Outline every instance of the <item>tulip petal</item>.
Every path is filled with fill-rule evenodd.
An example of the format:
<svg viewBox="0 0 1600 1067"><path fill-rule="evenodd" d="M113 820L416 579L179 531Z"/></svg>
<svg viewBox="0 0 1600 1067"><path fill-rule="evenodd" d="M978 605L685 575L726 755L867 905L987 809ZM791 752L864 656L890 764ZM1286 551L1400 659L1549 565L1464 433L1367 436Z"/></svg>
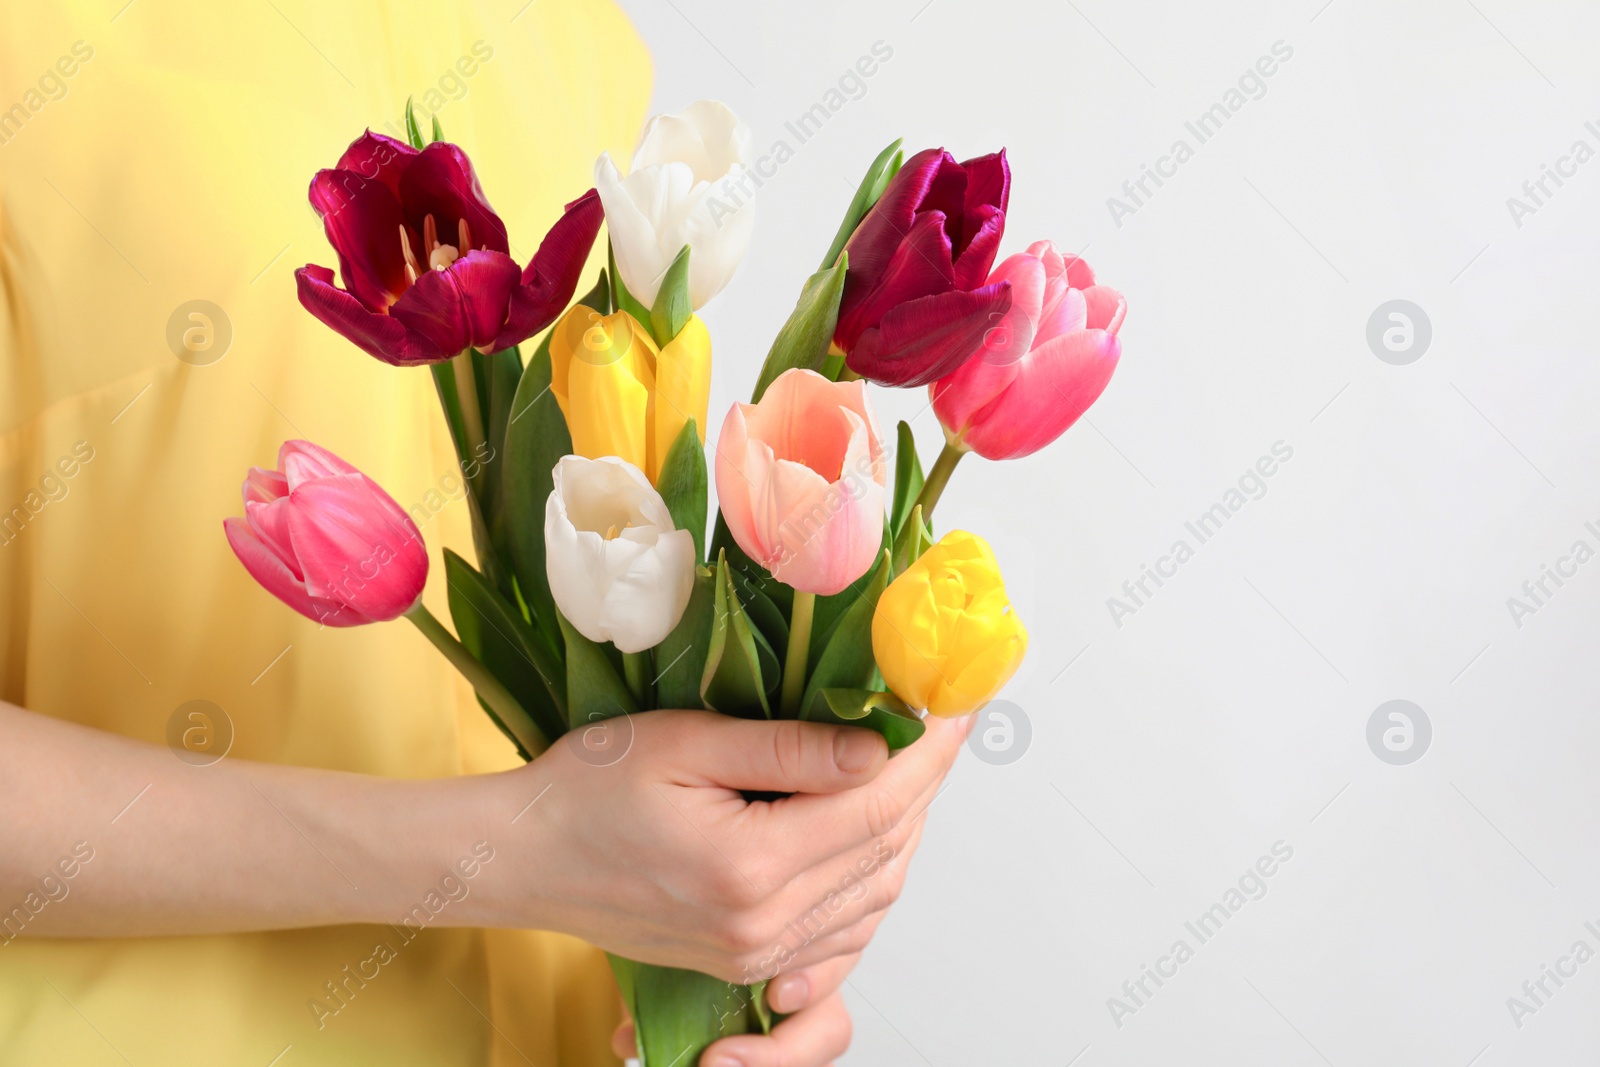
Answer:
<svg viewBox="0 0 1600 1067"><path fill-rule="evenodd" d="M618 338L619 347L593 351L581 349L565 361L567 402L564 408L575 454L591 458L616 456L642 470L649 468L649 437L647 431L654 381L649 365L653 348L641 327L628 330L626 340Z"/></svg>
<svg viewBox="0 0 1600 1067"><path fill-rule="evenodd" d="M445 142L434 142L423 149L400 176L398 201L404 208L406 221L418 234L423 231L425 216L432 215L442 243L455 245L458 220L465 219L470 229L473 248L509 254L506 230L503 222L490 206L466 154L458 146Z"/></svg>
<svg viewBox="0 0 1600 1067"><path fill-rule="evenodd" d="M777 460L796 463L812 470L827 484L839 478L850 442L851 426L839 402L840 384L831 382L819 375L787 372L773 382L760 403L745 407L749 434L769 446Z"/></svg>
<svg viewBox="0 0 1600 1067"><path fill-rule="evenodd" d="M989 277L989 283L1009 282L1011 286L1011 307L994 326L985 331L981 359L994 364L1014 363L1032 348L1043 310L1047 289L1047 276L1044 264L1037 258L1024 254L1008 257Z"/></svg>
<svg viewBox="0 0 1600 1067"><path fill-rule="evenodd" d="M407 366L440 362L454 355L455 351L445 351L426 336L407 329L403 323L387 314L371 311L349 293L334 286L332 270L315 265L307 265L296 272L298 295L301 303L312 315L369 354L392 365Z"/></svg>
<svg viewBox="0 0 1600 1067"><path fill-rule="evenodd" d="M692 315L675 338L662 349L657 357L655 376L656 391L653 414L653 433L650 445L651 465L646 471L653 484L659 480L660 468L686 422L693 418L702 444L705 438L711 374L711 343L708 329L698 315Z"/></svg>
<svg viewBox="0 0 1600 1067"><path fill-rule="evenodd" d="M1095 285L1095 275L1087 262L1076 255L1062 256L1063 266L1069 284L1076 289L1087 289Z"/></svg>
<svg viewBox="0 0 1600 1067"><path fill-rule="evenodd" d="M986 329L1003 318L1011 303L1010 284L1004 282L971 291L955 290L907 302L892 309L878 326L864 332L846 359L852 371L879 384L905 387L923 385L949 374L980 349Z"/></svg>
<svg viewBox="0 0 1600 1067"><path fill-rule="evenodd" d="M399 201L383 182L363 178L354 171L322 170L313 177L309 193L310 203L322 219L327 239L337 253L341 278L346 289L369 311L381 311L393 303L407 289L406 265L398 234L405 219Z"/></svg>
<svg viewBox="0 0 1600 1067"><path fill-rule="evenodd" d="M736 165L750 163L752 137L749 128L724 104L717 100L702 99L691 104L679 113L653 116L646 125L632 159L634 170L661 163L680 161L690 164L698 181L714 182Z"/></svg>
<svg viewBox="0 0 1600 1067"><path fill-rule="evenodd" d="M400 177L418 155L418 151L405 142L382 134L375 134L369 129L349 146L336 165L336 169L353 172L366 179L379 181L388 187L398 201L400 193Z"/></svg>
<svg viewBox="0 0 1600 1067"><path fill-rule="evenodd" d="M1059 336L1085 329L1088 321L1088 305L1084 292L1067 286L1063 278L1058 277L1049 284L1049 289L1033 341L1035 347L1043 345L1047 341Z"/></svg>
<svg viewBox="0 0 1600 1067"><path fill-rule="evenodd" d="M602 154L595 165L595 187L603 205L605 220L618 273L631 295L650 307L670 260L663 262L658 239L656 218L649 212L664 202L665 178L658 180L654 172L664 168L637 169L625 181L608 154ZM652 277L658 279L655 288L646 285Z"/></svg>
<svg viewBox="0 0 1600 1067"><path fill-rule="evenodd" d="M427 554L415 525L396 507L377 485L361 474L342 474L301 483L291 493L288 527L294 551L304 573L307 593L344 604L369 621L391 620L410 608L421 594L428 567Z"/></svg>
<svg viewBox="0 0 1600 1067"><path fill-rule="evenodd" d="M548 232L520 277L520 284L512 291L504 322L491 347L496 350L518 344L547 327L571 300L605 215L598 193L593 188L567 205L562 216Z"/></svg>
<svg viewBox="0 0 1600 1067"><path fill-rule="evenodd" d="M881 323L895 310L909 301L946 292L955 288L949 235L945 229L945 216L937 212L925 212L918 215L911 227L894 249L883 272L875 277L851 268L847 274L836 333L837 341L846 352L853 352L863 332Z"/></svg>
<svg viewBox="0 0 1600 1067"><path fill-rule="evenodd" d="M453 355L469 347L490 348L502 326L511 294L519 279L516 264L507 254L478 250L461 257L444 270L427 270L390 310L391 317L404 324L407 329L428 339L436 349Z"/></svg>
<svg viewBox="0 0 1600 1067"><path fill-rule="evenodd" d="M244 518L230 516L224 520L225 534L232 549L249 574L264 588L294 610L314 621L336 627L355 626L371 621L348 609L342 609L336 603L312 597L279 556L257 538Z"/></svg>
<svg viewBox="0 0 1600 1067"><path fill-rule="evenodd" d="M257 467L251 467L242 486L242 492L245 503L255 502L268 503L287 494L288 488L286 479L280 471Z"/></svg>
<svg viewBox="0 0 1600 1067"><path fill-rule="evenodd" d="M303 439L290 439L281 444L278 455L278 467L284 474L285 492L291 492L300 481L342 474L359 474L358 469L327 449Z"/></svg>
<svg viewBox="0 0 1600 1067"><path fill-rule="evenodd" d="M1010 459L1028 455L1051 443L1069 428L1103 392L1116 367L1121 348L1119 338L1103 330L1082 330L1047 341L1024 360L1016 383L974 416L962 439L965 446L992 460Z"/></svg>
<svg viewBox="0 0 1600 1067"><path fill-rule="evenodd" d="M303 580L303 575L294 554L288 531L287 522L289 504L287 498L280 498L267 503L248 501L245 505L245 520L253 534L280 559L297 580Z"/></svg>
<svg viewBox="0 0 1600 1067"><path fill-rule="evenodd" d="M908 158L887 186L875 205L863 219L847 243L851 275L859 275L874 285L886 270L901 240L910 230L922 205L949 155L941 149L925 149Z"/></svg>
<svg viewBox="0 0 1600 1067"><path fill-rule="evenodd" d="M943 717L964 715L980 708L994 698L1015 673L1025 655L1028 643L1026 632L1012 611L1007 617L1011 622L998 633L990 635L990 640L952 680L938 692L927 708L930 714Z"/></svg>
<svg viewBox="0 0 1600 1067"><path fill-rule="evenodd" d="M781 557L772 571L773 577L797 589L825 596L839 593L872 567L883 541L884 486L872 477L870 447L864 421L852 413L845 413L853 428L841 477L829 483L807 467L787 460L776 461L770 486L772 508L781 520L774 541L781 545Z"/></svg>
<svg viewBox="0 0 1600 1067"><path fill-rule="evenodd" d="M1125 317L1127 308L1126 301L1121 293L1109 287L1096 285L1084 290L1087 307L1085 321L1087 329L1101 329L1113 335L1117 333Z"/></svg>
<svg viewBox="0 0 1600 1067"><path fill-rule="evenodd" d="M653 543L632 554L625 569L611 580L601 603L600 627L620 652L637 653L653 647L666 638L682 616L693 590L695 558L694 539L688 531L676 530L656 536ZM610 554L621 554L620 537L606 545Z"/></svg>
<svg viewBox="0 0 1600 1067"><path fill-rule="evenodd" d="M564 617L591 641L611 641L622 652L640 652L661 642L677 623L687 605L694 578L694 541L688 531L674 531L669 510L638 468L615 457L596 459L568 456L559 461L553 473L553 489L546 503L545 528L548 578L554 598Z"/></svg>
<svg viewBox="0 0 1600 1067"><path fill-rule="evenodd" d="M759 560L765 556L764 546L758 541L754 502L756 491L755 483L748 468L751 451L745 409L754 406L735 403L731 407L724 421L715 446L714 472L718 504L724 521L737 544L750 558Z"/></svg>

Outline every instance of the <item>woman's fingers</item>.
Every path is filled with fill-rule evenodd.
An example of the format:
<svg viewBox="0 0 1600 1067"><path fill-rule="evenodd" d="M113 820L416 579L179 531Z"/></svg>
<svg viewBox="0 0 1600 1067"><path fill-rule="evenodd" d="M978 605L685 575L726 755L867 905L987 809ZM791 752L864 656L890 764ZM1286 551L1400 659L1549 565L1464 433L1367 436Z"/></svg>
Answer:
<svg viewBox="0 0 1600 1067"><path fill-rule="evenodd" d="M888 910L898 897L905 879L910 856L921 836L920 823L902 853L869 883L869 892L830 922L818 922L815 916L827 914L825 908L811 913L803 920L791 923L779 943L751 973L781 977L844 956L858 955L870 942Z"/></svg>
<svg viewBox="0 0 1600 1067"><path fill-rule="evenodd" d="M752 805L744 811L752 829L751 847L756 853L790 855L806 868L885 836L921 811L920 797L947 774L973 724L972 716L959 720L927 718L928 730L917 742L895 755L874 779L861 786L830 794L800 793L766 805Z"/></svg>
<svg viewBox="0 0 1600 1067"><path fill-rule="evenodd" d="M773 1011L785 1015L794 1014L832 995L862 958L860 952L836 957L815 965L780 975L769 983L767 990L768 1003Z"/></svg>
<svg viewBox="0 0 1600 1067"><path fill-rule="evenodd" d="M701 1067L827 1067L847 1050L852 1034L851 1022L841 996L836 992L782 1022L767 1036L749 1035L727 1038L712 1045L700 1059Z"/></svg>

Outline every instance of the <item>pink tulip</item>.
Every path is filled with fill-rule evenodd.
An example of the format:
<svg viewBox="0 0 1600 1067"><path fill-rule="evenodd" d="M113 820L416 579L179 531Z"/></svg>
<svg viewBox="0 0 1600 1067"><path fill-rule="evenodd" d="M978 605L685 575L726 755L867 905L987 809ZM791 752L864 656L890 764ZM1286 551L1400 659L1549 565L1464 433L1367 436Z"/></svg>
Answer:
<svg viewBox="0 0 1600 1067"><path fill-rule="evenodd" d="M757 404L735 404L725 420L717 447L716 480L722 514L738 547L779 580L800 591L821 595L837 594L866 572L877 557L883 536L885 471L884 450L862 380L835 383L810 370L790 369L776 379Z"/></svg>
<svg viewBox="0 0 1600 1067"><path fill-rule="evenodd" d="M247 570L262 586L307 618L332 626L350 626L393 619L411 609L421 595L428 571L428 557L421 535L409 516L375 482L332 453L302 439L283 443L275 470L252 467L243 486L245 518L229 517L223 522L230 545Z"/></svg>
<svg viewBox="0 0 1600 1067"><path fill-rule="evenodd" d="M1118 332L1126 313L1126 301L1118 291L1096 284L1093 272L1083 259L1058 253L1049 241L1041 241L1002 262L989 276L988 282L1010 281L1013 303L1004 317L989 331L982 349L962 366L930 386L934 410L956 446L994 460L1024 457L1055 441L1093 404L1107 386L1121 354Z"/></svg>

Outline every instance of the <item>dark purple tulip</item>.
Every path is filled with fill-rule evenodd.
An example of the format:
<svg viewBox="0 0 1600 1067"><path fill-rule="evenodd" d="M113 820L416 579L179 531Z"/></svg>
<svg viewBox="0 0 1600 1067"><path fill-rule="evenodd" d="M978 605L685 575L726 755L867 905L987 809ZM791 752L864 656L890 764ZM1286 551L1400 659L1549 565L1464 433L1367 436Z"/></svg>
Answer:
<svg viewBox="0 0 1600 1067"><path fill-rule="evenodd" d="M468 348L491 352L519 343L548 325L570 301L604 214L594 189L569 204L524 270L510 256L505 226L489 205L465 153L452 143L436 142L419 151L404 142L368 131L348 148L335 168L319 171L310 185L310 200L338 257L344 289L336 288L332 269L309 264L296 272L299 298L306 310L370 354L395 366L444 362Z"/></svg>
<svg viewBox="0 0 1600 1067"><path fill-rule="evenodd" d="M1011 177L1004 151L959 163L944 149L927 149L907 160L846 244L849 265L834 341L846 354L848 367L860 376L890 386L919 386L948 375L980 348L985 331L1000 321L1010 306L1009 283L985 284L1003 233Z"/></svg>

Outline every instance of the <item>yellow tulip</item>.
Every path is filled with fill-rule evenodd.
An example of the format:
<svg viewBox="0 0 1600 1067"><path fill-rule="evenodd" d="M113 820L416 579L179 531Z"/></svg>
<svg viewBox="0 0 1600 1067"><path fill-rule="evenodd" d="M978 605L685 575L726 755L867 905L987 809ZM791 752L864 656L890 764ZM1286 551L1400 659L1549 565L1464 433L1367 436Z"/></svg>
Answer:
<svg viewBox="0 0 1600 1067"><path fill-rule="evenodd" d="M890 583L880 597L872 623L873 654L890 689L908 704L944 718L972 713L992 699L1013 675L1027 650L1027 632L1008 600L996 558L984 539L964 531L951 531Z"/></svg>
<svg viewBox="0 0 1600 1067"><path fill-rule="evenodd" d="M604 316L581 303L571 308L557 325L551 337L552 391L565 417L576 454L588 458L618 456L642 470L654 486L658 481L662 464L685 423L693 418L703 444L710 384L711 347L708 330L699 316L692 316L673 340L659 351L648 330L624 310Z"/></svg>

